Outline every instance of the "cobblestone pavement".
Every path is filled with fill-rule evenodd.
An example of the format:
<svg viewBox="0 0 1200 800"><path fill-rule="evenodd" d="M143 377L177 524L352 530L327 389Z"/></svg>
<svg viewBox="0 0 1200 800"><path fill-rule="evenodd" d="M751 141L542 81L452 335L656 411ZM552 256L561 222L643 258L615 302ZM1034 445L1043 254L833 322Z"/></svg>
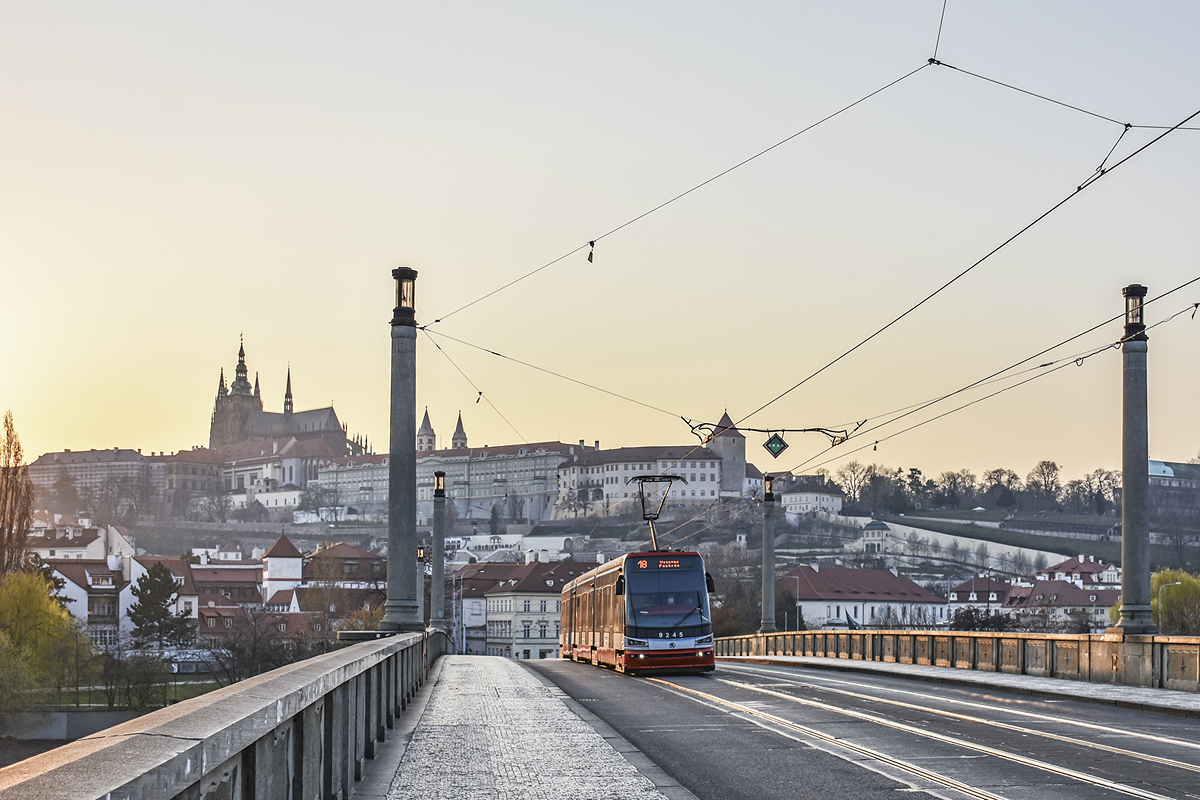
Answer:
<svg viewBox="0 0 1200 800"><path fill-rule="evenodd" d="M571 711L542 683L517 663L501 658L446 656L438 680L455 689L443 692L435 683L424 712L405 751L387 796L389 800L420 798L432 800L557 800L561 798L605 800L665 800L666 795L602 738L600 734Z"/></svg>

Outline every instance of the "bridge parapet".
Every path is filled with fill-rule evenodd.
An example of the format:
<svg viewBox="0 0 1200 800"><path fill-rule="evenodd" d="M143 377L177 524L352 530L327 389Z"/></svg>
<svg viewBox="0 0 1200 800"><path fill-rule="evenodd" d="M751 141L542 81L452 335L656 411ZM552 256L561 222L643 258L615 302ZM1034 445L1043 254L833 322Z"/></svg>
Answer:
<svg viewBox="0 0 1200 800"><path fill-rule="evenodd" d="M363 767L424 680L434 660L449 650L447 637L438 631L397 635L361 643L284 667L141 717L0 770L0 800L61 800L65 798L226 800L261 797L349 798L354 782L363 778Z"/></svg>
<svg viewBox="0 0 1200 800"><path fill-rule="evenodd" d="M1153 687L1200 692L1200 637L1136 636L1120 633L1088 634L1049 634L961 631L865 630L814 630L717 638L716 657L797 656L868 660L990 671L1134 686Z"/></svg>

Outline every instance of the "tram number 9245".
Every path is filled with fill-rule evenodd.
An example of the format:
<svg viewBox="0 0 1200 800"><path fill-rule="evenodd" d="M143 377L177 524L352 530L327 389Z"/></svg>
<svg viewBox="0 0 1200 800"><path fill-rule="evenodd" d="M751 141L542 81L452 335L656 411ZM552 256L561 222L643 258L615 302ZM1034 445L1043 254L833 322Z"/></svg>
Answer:
<svg viewBox="0 0 1200 800"><path fill-rule="evenodd" d="M715 667L709 595L714 589L711 576L705 571L702 557L696 552L655 552L627 554L597 567L565 585L562 594L561 657L612 668L627 674L666 671L711 672Z"/></svg>

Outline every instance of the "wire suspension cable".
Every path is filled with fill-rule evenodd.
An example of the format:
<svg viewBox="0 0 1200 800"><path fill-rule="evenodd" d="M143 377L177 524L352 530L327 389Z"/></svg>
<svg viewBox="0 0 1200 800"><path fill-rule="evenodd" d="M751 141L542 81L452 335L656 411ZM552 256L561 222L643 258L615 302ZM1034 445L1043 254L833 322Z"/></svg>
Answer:
<svg viewBox="0 0 1200 800"><path fill-rule="evenodd" d="M921 71L931 64L927 63L917 68L848 104L764 149L661 203L545 264L476 299L437 318L430 325L438 323L517 284L581 251L594 249L595 243L610 236L710 184L853 108Z"/></svg>
<svg viewBox="0 0 1200 800"><path fill-rule="evenodd" d="M821 466L834 460L856 453L968 407L1050 374L1072 364L1080 367L1087 360L1098 354L1120 346L1124 339L1079 354L1038 365L1025 371L1046 370L1025 380L1010 385L944 413L848 451L842 451L816 464ZM920 405L913 410L860 432L850 437L857 439L923 409L982 384L1008 371L1041 355L1089 333L1125 315L1121 314L1015 364L1007 369L936 399ZM1200 307L1200 303L1194 303L1149 327L1147 331L1168 323L1190 311L1194 314ZM1160 300L1199 281L1198 276L1153 299ZM792 467L792 472L807 466L828 450L816 454Z"/></svg>
<svg viewBox="0 0 1200 800"><path fill-rule="evenodd" d="M942 32L948 0L944 0L939 20L939 22L933 55L934 59L936 59L940 43L940 39Z"/></svg>
<svg viewBox="0 0 1200 800"><path fill-rule="evenodd" d="M1111 167L1094 175L1091 180L1081 185L1026 224L976 261L964 269L896 317L777 396L740 419L736 425L754 416L844 359L904 319L979 266L1102 178L1140 154L1200 114L1199 109L1178 123L1116 162Z"/></svg>
<svg viewBox="0 0 1200 800"><path fill-rule="evenodd" d="M522 441L528 444L529 441L495 405L458 365L432 337L425 331L427 337L449 362L478 393L476 403L480 399L485 400L488 404L500 417L517 435Z"/></svg>
<svg viewBox="0 0 1200 800"><path fill-rule="evenodd" d="M680 417L681 415L603 388L521 360L497 352L438 331L432 331L426 325L421 328L429 337L438 336L494 356L561 379L643 407L648 409L674 417Z"/></svg>

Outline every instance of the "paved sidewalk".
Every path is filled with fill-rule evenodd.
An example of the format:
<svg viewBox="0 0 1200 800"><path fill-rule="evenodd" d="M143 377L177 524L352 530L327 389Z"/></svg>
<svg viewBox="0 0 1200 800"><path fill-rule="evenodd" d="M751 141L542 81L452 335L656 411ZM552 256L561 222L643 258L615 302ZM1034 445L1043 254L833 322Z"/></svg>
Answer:
<svg viewBox="0 0 1200 800"><path fill-rule="evenodd" d="M354 796L440 800L547 800L563 798L606 800L679 800L691 796L614 733L603 735L565 704L563 698L517 662L497 657L448 656L441 658L418 699L401 719L409 718L399 732L400 742L407 742L393 772L396 753L381 754ZM394 777L384 796L377 793L389 770ZM389 741L389 751L401 749Z"/></svg>
<svg viewBox="0 0 1200 800"><path fill-rule="evenodd" d="M718 670L722 662L772 664L796 667L895 675L930 682L973 687L990 687L1027 695L1072 699L1200 719L1200 694L1163 689L1127 686L944 667L836 658L791 656L747 656L743 657L718 657Z"/></svg>

